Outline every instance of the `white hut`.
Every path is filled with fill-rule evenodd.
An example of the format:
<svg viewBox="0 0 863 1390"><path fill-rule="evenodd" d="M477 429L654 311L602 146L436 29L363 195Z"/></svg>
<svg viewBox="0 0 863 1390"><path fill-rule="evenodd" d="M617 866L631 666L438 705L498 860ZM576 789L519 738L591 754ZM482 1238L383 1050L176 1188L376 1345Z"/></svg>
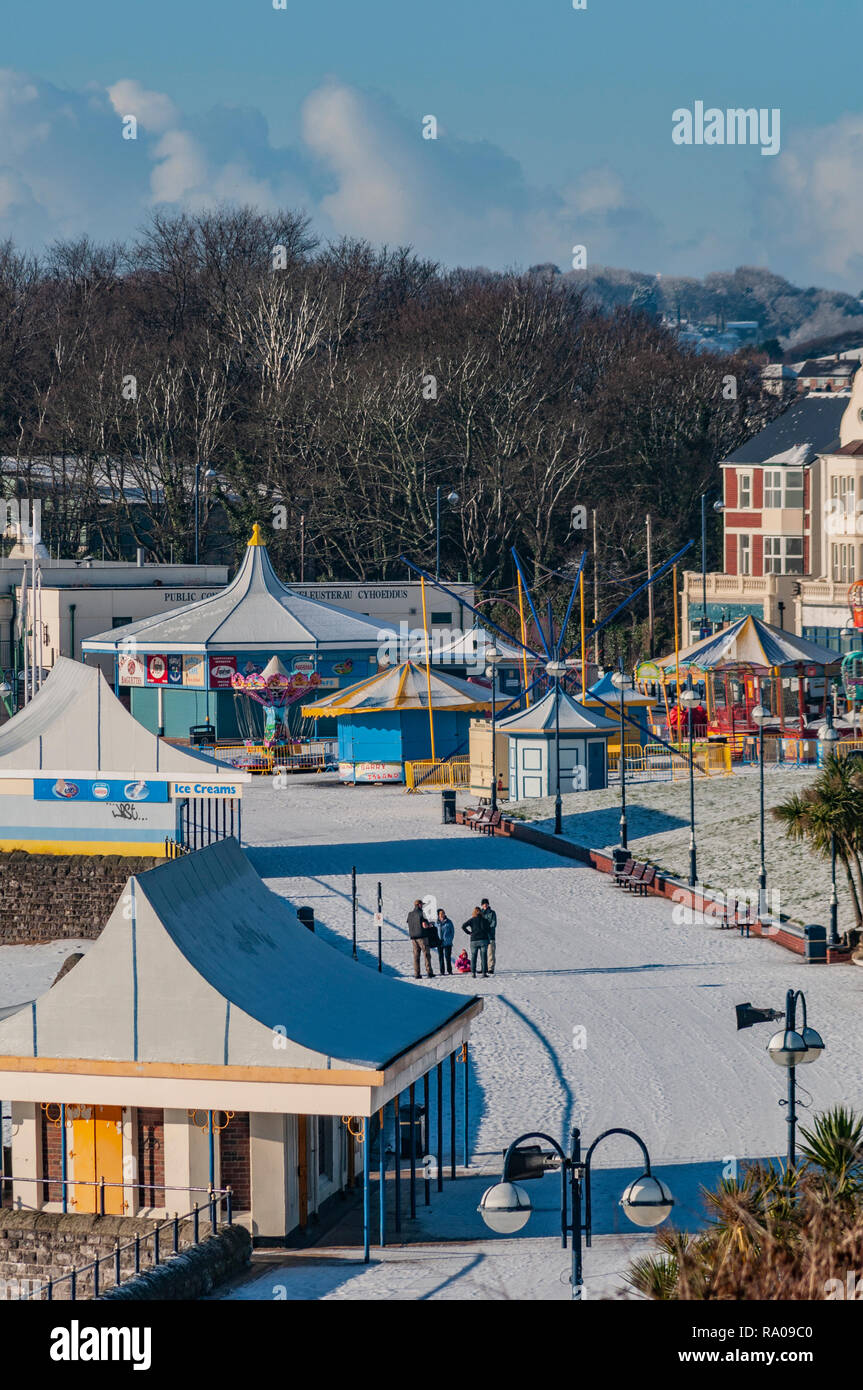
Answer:
<svg viewBox="0 0 863 1390"><path fill-rule="evenodd" d="M509 738L509 800L546 797L555 794L557 787L557 750L560 749L560 789L562 793L605 788L607 784L608 741L619 729L615 722L580 704L561 688L553 689L537 703L499 722L496 729Z"/></svg>

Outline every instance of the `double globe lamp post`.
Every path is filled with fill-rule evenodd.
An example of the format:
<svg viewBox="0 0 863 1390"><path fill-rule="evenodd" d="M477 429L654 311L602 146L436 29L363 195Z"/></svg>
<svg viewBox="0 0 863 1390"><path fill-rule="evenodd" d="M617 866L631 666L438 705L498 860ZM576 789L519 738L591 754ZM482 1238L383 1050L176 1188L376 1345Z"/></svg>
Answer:
<svg viewBox="0 0 863 1390"><path fill-rule="evenodd" d="M581 1300L583 1277L582 1244L590 1247L592 1231L591 1195L591 1160L598 1145L609 1136L622 1135L633 1139L642 1151L644 1171L625 1188L619 1204L630 1221L642 1228L655 1228L669 1216L675 1202L667 1186L652 1173L648 1150L641 1137L629 1129L611 1128L598 1135L582 1158L580 1131L576 1127L571 1134L571 1149L568 1157L560 1144L542 1131L523 1134L511 1144L505 1154L501 1181L485 1191L478 1209L487 1226L498 1234L513 1235L525 1226L532 1213L531 1197L513 1178L540 1178L547 1171L559 1169L561 1176L561 1246L566 1249L571 1236L571 1297ZM518 1153L519 1146L531 1139L544 1141L552 1150L545 1153L539 1145Z"/></svg>
<svg viewBox="0 0 863 1390"><path fill-rule="evenodd" d="M496 752L496 667L502 659L502 654L494 645L490 645L485 652L486 665L485 670L486 678L490 678L491 684L491 796L490 804L492 812L497 811L497 775Z"/></svg>
<svg viewBox="0 0 863 1390"><path fill-rule="evenodd" d="M689 765L690 799L690 833L689 856L689 887L695 887L697 880L697 861L695 827L694 772L693 747L693 709L699 702L699 695L692 687L690 676L688 687L680 694L679 702L687 710Z"/></svg>
<svg viewBox="0 0 863 1390"><path fill-rule="evenodd" d="M581 664L575 657L562 660L556 658L546 662L544 669L546 674L554 680L556 782L554 835L562 835L562 809L560 763L560 680Z"/></svg>
<svg viewBox="0 0 863 1390"><path fill-rule="evenodd" d="M622 861L627 858L624 852L628 850L628 833L626 811L626 785L625 781L626 771L625 748L625 702L626 692L634 687L631 677L624 672L622 658L619 658L619 668L611 677L612 684L619 693L620 746L619 767L621 794L620 837L619 842Z"/></svg>
<svg viewBox="0 0 863 1390"><path fill-rule="evenodd" d="M825 1044L820 1034L808 1025L806 1001L803 991L788 989L785 1012L755 1008L748 1002L736 1007L738 1030L750 1027L757 1023L785 1019L785 1027L772 1035L767 1045L768 1054L774 1063L788 1071L787 1099L779 1104L787 1105L787 1161L789 1169L794 1167L796 1159L796 1070L798 1066L815 1062L824 1050ZM796 1012L798 1001L802 1009L802 1025L798 1030Z"/></svg>

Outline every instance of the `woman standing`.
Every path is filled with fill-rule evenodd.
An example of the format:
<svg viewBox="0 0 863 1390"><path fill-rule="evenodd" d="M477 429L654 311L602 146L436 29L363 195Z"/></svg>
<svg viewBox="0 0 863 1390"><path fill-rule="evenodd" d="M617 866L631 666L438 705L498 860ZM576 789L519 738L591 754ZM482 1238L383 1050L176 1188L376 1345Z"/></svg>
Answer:
<svg viewBox="0 0 863 1390"><path fill-rule="evenodd" d="M441 974L445 973L452 975L453 971L452 964L452 950L454 939L454 925L443 909L439 907L437 915L437 927L441 945L439 949L440 969Z"/></svg>

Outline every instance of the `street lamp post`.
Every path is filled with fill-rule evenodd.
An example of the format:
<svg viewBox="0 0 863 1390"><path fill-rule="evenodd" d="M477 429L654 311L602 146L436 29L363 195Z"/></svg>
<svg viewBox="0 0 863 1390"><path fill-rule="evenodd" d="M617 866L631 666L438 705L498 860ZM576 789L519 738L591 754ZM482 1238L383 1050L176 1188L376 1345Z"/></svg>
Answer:
<svg viewBox="0 0 863 1390"><path fill-rule="evenodd" d="M648 1150L641 1137L629 1129L611 1128L598 1135L582 1158L580 1129L574 1128L571 1133L571 1148L569 1157L558 1142L544 1132L531 1132L522 1135L507 1148L500 1182L487 1189L480 1202L479 1211L486 1224L496 1233L510 1235L524 1228L533 1209L529 1195L514 1179L541 1178L545 1172L559 1168L561 1175L561 1245L565 1250L571 1235L571 1296L574 1301L582 1299L583 1277L583 1241L590 1249L592 1232L591 1191L591 1160L598 1145L609 1136L622 1135L633 1139L642 1151L645 1171L626 1187L619 1204L630 1221L643 1229L658 1226L668 1217L675 1202L667 1186L652 1173ZM551 1146L551 1152L543 1152L539 1145L521 1152L518 1147L529 1139L539 1139ZM567 1197L567 1178L571 1189Z"/></svg>
<svg viewBox="0 0 863 1390"><path fill-rule="evenodd" d="M835 947L839 945L838 922L838 903L836 883L836 840L835 829L831 828L831 876L830 921L828 944ZM825 755L836 752L839 735L833 724L832 701L828 698L826 705L825 722L818 732L818 741Z"/></svg>
<svg viewBox="0 0 863 1390"><path fill-rule="evenodd" d="M707 637L707 616L706 551L707 527L706 504L707 499L714 489L709 489L701 495L701 557L702 579L702 610L701 637ZM717 512L721 512L725 509L723 501L715 501L712 509Z"/></svg>
<svg viewBox="0 0 863 1390"><path fill-rule="evenodd" d="M613 686L619 691L620 751L619 763L621 794L620 835L620 851L628 851L628 837L626 807L625 763L625 692L632 687L632 679L623 672L623 657L619 657L619 670L613 674L611 678ZM627 855L623 854L621 859L625 861Z"/></svg>
<svg viewBox="0 0 863 1390"><path fill-rule="evenodd" d="M200 476L202 463L198 460L195 465L194 476L194 530L195 564L199 563L200 508ZM205 479L213 479L216 475L215 470L208 466L204 474Z"/></svg>
<svg viewBox="0 0 863 1390"><path fill-rule="evenodd" d="M436 580L440 579L441 528L441 496L442 488L439 484L436 488L436 543L435 576ZM454 507L459 501L459 494L452 488L447 496L447 502Z"/></svg>
<svg viewBox="0 0 863 1390"><path fill-rule="evenodd" d="M545 668L546 673L554 678L555 721L556 781L555 804L555 818L554 831L555 835L562 835L562 806L560 772L560 724L559 720L560 698L560 675L565 673L566 669L565 661L551 660L546 663Z"/></svg>
<svg viewBox="0 0 863 1390"><path fill-rule="evenodd" d="M786 1005L784 1013L770 1009L758 1009L747 1003L736 1006L737 1024L738 1031L757 1023L785 1019L785 1028L772 1035L767 1045L768 1054L774 1062L788 1071L787 1099L779 1104L787 1106L787 1162L789 1170L794 1167L796 1160L796 1129L797 1121L796 1098L796 1066L816 1061L825 1048L824 1040L816 1030L808 1026L806 999L803 991L788 989L786 996ZM799 1000L802 1007L802 1027L798 1032L796 1020L796 1007Z"/></svg>
<svg viewBox="0 0 863 1390"><path fill-rule="evenodd" d="M689 856L689 887L695 887L697 880L695 821L694 780L693 727L692 716L694 707L698 702L698 694L693 690L690 674L688 688L680 695L680 702L687 709L688 727L689 762L690 800L690 833Z"/></svg>
<svg viewBox="0 0 863 1390"><path fill-rule="evenodd" d="M764 725L769 716L768 710L759 703L751 712L751 718L758 728L759 734L760 804L760 851L759 896L758 913L761 920L766 910L766 885L765 834L764 757Z"/></svg>
<svg viewBox="0 0 863 1390"><path fill-rule="evenodd" d="M497 776L496 753L496 690L495 686L496 674L496 667L502 658L502 653L492 644L485 652L487 665L485 669L486 676L491 678L492 749L491 764L492 773L491 780L491 809L493 813L497 810Z"/></svg>

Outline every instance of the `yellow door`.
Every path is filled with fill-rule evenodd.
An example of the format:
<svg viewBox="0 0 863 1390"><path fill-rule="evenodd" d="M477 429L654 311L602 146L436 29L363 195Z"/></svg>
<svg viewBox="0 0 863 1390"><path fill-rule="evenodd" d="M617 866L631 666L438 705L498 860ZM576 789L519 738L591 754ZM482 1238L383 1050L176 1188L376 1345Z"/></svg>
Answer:
<svg viewBox="0 0 863 1390"><path fill-rule="evenodd" d="M124 1196L122 1187L107 1184L121 1184L123 1179L122 1124L122 1108L109 1106L80 1106L72 1121L72 1175L76 1182L71 1191L71 1207L76 1213L99 1211L99 1189L97 1185L103 1178L105 1182L104 1214L124 1214Z"/></svg>

